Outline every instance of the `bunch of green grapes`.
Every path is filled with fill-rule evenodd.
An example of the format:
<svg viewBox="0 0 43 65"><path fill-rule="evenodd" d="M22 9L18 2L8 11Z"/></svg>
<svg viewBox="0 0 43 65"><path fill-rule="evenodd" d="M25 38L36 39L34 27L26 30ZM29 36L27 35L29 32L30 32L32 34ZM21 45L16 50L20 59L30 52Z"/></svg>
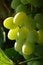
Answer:
<svg viewBox="0 0 43 65"><path fill-rule="evenodd" d="M11 5L13 9L14 9L16 13L14 17L9 17L5 19L3 23L4 27L7 27L5 28L9 29L8 35L7 35L10 40L16 40L16 42L14 44L14 49L22 55L23 55L26 60L29 60L32 62L28 62L27 65L43 65L43 61L37 60L39 58L40 60L40 57L43 57L43 13L39 12L38 14L37 10L36 12L37 8L42 8L43 6L43 2L42 4L43 1L41 0L42 1L38 0L40 1L36 0L12 0L12 1ZM36 11L33 15L33 10ZM36 60L33 59L37 58L36 59ZM31 59L33 60L31 61L30 59Z"/></svg>

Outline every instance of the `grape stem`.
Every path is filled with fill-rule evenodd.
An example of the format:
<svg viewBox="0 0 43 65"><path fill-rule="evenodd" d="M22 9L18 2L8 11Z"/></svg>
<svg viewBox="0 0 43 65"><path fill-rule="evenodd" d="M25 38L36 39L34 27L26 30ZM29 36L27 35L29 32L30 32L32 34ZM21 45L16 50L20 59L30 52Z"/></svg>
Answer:
<svg viewBox="0 0 43 65"><path fill-rule="evenodd" d="M43 57L38 57L34 58L29 59L31 60L24 61L19 63L19 65L29 62L41 59L43 59Z"/></svg>

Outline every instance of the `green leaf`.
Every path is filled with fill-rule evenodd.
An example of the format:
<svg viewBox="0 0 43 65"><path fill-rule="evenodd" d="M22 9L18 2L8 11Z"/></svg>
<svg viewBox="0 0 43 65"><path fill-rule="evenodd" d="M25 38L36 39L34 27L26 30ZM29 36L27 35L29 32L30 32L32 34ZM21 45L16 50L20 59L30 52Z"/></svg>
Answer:
<svg viewBox="0 0 43 65"><path fill-rule="evenodd" d="M14 57L18 54L17 53L14 49L15 48L9 48L4 51L6 55L10 58Z"/></svg>
<svg viewBox="0 0 43 65"><path fill-rule="evenodd" d="M13 62L6 56L1 48L0 49L0 65L13 65Z"/></svg>

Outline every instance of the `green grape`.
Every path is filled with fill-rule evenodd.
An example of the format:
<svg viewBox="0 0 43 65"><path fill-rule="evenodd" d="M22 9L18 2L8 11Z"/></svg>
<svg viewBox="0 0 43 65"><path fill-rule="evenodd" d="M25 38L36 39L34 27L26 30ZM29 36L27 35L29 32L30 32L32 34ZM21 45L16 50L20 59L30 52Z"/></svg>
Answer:
<svg viewBox="0 0 43 65"><path fill-rule="evenodd" d="M4 27L8 29L16 28L15 27L15 26L13 22L13 17L9 17L5 19L3 23Z"/></svg>
<svg viewBox="0 0 43 65"><path fill-rule="evenodd" d="M34 18L34 20L36 23L36 27L39 29L43 29L43 21L42 23L43 19L43 14L39 14L41 13L37 14L36 14Z"/></svg>
<svg viewBox="0 0 43 65"><path fill-rule="evenodd" d="M21 1L24 5L29 3L28 2L27 0L26 0L21 0Z"/></svg>
<svg viewBox="0 0 43 65"><path fill-rule="evenodd" d="M27 65L33 65L33 64L32 60L31 62L28 62Z"/></svg>
<svg viewBox="0 0 43 65"><path fill-rule="evenodd" d="M19 33L18 36L18 37L15 44L15 48L20 54L22 51L22 47L24 43L26 40L27 35L29 31L26 27L22 27L18 33Z"/></svg>
<svg viewBox="0 0 43 65"><path fill-rule="evenodd" d="M20 31L18 37L22 39L25 39L26 40L29 30L24 26L23 26Z"/></svg>
<svg viewBox="0 0 43 65"><path fill-rule="evenodd" d="M8 33L8 38L11 40L16 40L18 36L17 34L19 30L19 27L18 27L14 29L11 29Z"/></svg>
<svg viewBox="0 0 43 65"><path fill-rule="evenodd" d="M33 54L29 55L27 55L23 54L23 57L26 58L24 59L28 61L29 60L35 57L34 56Z"/></svg>
<svg viewBox="0 0 43 65"><path fill-rule="evenodd" d="M43 30L40 30L36 33L38 33L38 44L43 45Z"/></svg>
<svg viewBox="0 0 43 65"><path fill-rule="evenodd" d="M18 41L17 39L14 45L15 50L21 54L22 54L22 47L25 41L24 39L20 39L19 37Z"/></svg>
<svg viewBox="0 0 43 65"><path fill-rule="evenodd" d="M28 20L28 18L26 14L27 13L22 12L18 12L14 17L13 21L16 26L21 26L25 24L25 22L29 21Z"/></svg>
<svg viewBox="0 0 43 65"><path fill-rule="evenodd" d="M29 16L28 14L28 20L25 24L26 27L30 29L35 29L36 27L36 23L30 14Z"/></svg>
<svg viewBox="0 0 43 65"><path fill-rule="evenodd" d="M27 37L27 41L29 41L33 43L37 43L38 37L37 31L33 30L30 30Z"/></svg>
<svg viewBox="0 0 43 65"><path fill-rule="evenodd" d="M21 5L18 5L16 9L16 13L20 12L24 12L27 13L27 9L23 4L19 4Z"/></svg>
<svg viewBox="0 0 43 65"><path fill-rule="evenodd" d="M11 5L12 8L14 9L18 8L16 7L21 3L20 0L12 0Z"/></svg>
<svg viewBox="0 0 43 65"><path fill-rule="evenodd" d="M31 55L34 51L34 44L29 42L28 42L24 43L24 45L22 46L22 50L23 54L27 55Z"/></svg>
<svg viewBox="0 0 43 65"><path fill-rule="evenodd" d="M36 45L35 48L35 52L34 53L36 56L43 57L43 46L41 45Z"/></svg>
<svg viewBox="0 0 43 65"><path fill-rule="evenodd" d="M38 0L27 0L29 4L33 5L35 7L39 7L43 6L43 2L42 4L43 1L41 0L42 1Z"/></svg>

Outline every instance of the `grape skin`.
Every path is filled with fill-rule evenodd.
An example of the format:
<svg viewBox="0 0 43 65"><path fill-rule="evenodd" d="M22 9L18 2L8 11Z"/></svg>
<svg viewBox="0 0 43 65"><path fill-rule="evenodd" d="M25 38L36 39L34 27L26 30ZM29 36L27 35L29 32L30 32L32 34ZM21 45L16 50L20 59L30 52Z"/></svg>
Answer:
<svg viewBox="0 0 43 65"><path fill-rule="evenodd" d="M16 13L20 12L24 12L27 13L27 9L23 4L19 4L21 5L18 5L15 11L16 11Z"/></svg>
<svg viewBox="0 0 43 65"><path fill-rule="evenodd" d="M31 55L34 51L34 45L31 44L33 43L27 42L23 44L25 45L22 46L22 50L23 54L27 55Z"/></svg>
<svg viewBox="0 0 43 65"><path fill-rule="evenodd" d="M22 12L18 12L14 17L13 21L16 26L20 26L21 24L21 26L25 24L28 20L28 15L27 17L26 13Z"/></svg>
<svg viewBox="0 0 43 65"><path fill-rule="evenodd" d="M19 4L21 3L20 0L12 0L11 7L14 9L16 9Z"/></svg>
<svg viewBox="0 0 43 65"><path fill-rule="evenodd" d="M15 26L13 22L13 17L9 17L5 19L3 23L4 27L8 29L16 28L15 27Z"/></svg>
<svg viewBox="0 0 43 65"><path fill-rule="evenodd" d="M8 33L8 38L11 40L16 40L18 36L17 34L19 30L19 27L18 27L14 29L10 29Z"/></svg>

